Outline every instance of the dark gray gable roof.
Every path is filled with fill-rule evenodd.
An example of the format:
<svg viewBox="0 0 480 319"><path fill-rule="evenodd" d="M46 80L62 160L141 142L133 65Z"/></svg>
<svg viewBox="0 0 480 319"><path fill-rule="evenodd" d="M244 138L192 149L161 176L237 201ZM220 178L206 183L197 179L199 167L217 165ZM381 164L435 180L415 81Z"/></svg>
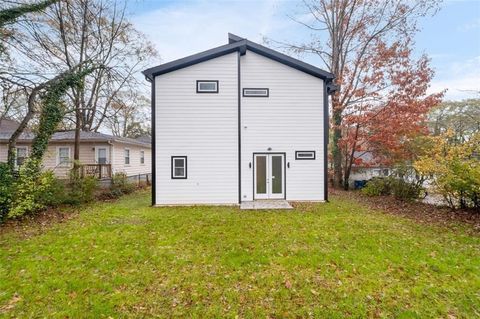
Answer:
<svg viewBox="0 0 480 319"><path fill-rule="evenodd" d="M296 69L322 79L328 82L332 82L334 78L333 74L309 64L261 45L235 35L229 33L228 36L229 40L229 44L220 46L209 50L148 69L143 72L147 79L152 80L155 76L167 73L218 57L227 54L237 51L242 55L248 50L289 66Z"/></svg>

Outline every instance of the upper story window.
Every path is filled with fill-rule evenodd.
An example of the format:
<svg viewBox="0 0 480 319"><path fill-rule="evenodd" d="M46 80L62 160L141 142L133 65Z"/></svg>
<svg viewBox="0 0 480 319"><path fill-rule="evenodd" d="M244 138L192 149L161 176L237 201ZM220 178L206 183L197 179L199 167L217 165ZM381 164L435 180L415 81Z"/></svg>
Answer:
<svg viewBox="0 0 480 319"><path fill-rule="evenodd" d="M269 97L269 89L267 88L244 88L243 91L243 96L246 97Z"/></svg>
<svg viewBox="0 0 480 319"><path fill-rule="evenodd" d="M129 165L130 163L130 151L129 149L125 149L124 152L124 163L125 165Z"/></svg>
<svg viewBox="0 0 480 319"><path fill-rule="evenodd" d="M142 149L140 152L140 164L145 164L145 153Z"/></svg>
<svg viewBox="0 0 480 319"><path fill-rule="evenodd" d="M187 177L187 157L185 156L172 156L171 161L171 178L174 179L186 179Z"/></svg>
<svg viewBox="0 0 480 319"><path fill-rule="evenodd" d="M16 166L21 166L25 161L28 155L28 148L25 146L21 146L23 147L17 147L16 150L16 158L15 162Z"/></svg>
<svg viewBox="0 0 480 319"><path fill-rule="evenodd" d="M70 147L58 147L57 150L57 165L64 166L69 166L70 164Z"/></svg>
<svg viewBox="0 0 480 319"><path fill-rule="evenodd" d="M196 85L196 92L199 93L217 93L219 92L218 88L219 82L218 80L197 80Z"/></svg>
<svg viewBox="0 0 480 319"><path fill-rule="evenodd" d="M298 160L315 160L316 156L315 155L315 151L296 151L295 154L295 159Z"/></svg>

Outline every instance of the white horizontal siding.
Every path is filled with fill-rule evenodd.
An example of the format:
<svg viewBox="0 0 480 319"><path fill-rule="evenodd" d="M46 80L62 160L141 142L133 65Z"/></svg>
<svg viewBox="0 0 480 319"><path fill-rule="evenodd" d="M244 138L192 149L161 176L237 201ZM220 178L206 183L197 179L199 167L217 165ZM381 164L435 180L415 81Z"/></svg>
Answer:
<svg viewBox="0 0 480 319"><path fill-rule="evenodd" d="M156 205L178 204L230 204L238 202L238 129L237 121L238 93L237 53L232 53L185 68L155 77L155 105L156 109L155 122L156 146ZM171 156L187 156L187 179L171 179ZM219 94L196 93L196 80L219 80Z"/></svg>
<svg viewBox="0 0 480 319"><path fill-rule="evenodd" d="M114 143L112 148L113 152L111 155L112 169L112 173L124 173L128 176L133 176L141 174L147 174L151 173L151 149L146 147L115 142ZM126 148L130 150L130 164L125 164L124 152ZM145 159L144 164L140 164L140 153L143 149L145 155Z"/></svg>
<svg viewBox="0 0 480 319"><path fill-rule="evenodd" d="M287 200L324 200L323 129L323 84L322 80L290 67L247 50L247 54L241 57L241 88L269 88L269 97L242 97L241 104L242 160L242 200L253 200L253 152L267 152L268 147L272 149L271 153L280 152L286 152L286 163L290 163L290 168L286 168L286 194ZM316 160L295 160L295 150L316 150ZM252 169L248 166L252 162Z"/></svg>

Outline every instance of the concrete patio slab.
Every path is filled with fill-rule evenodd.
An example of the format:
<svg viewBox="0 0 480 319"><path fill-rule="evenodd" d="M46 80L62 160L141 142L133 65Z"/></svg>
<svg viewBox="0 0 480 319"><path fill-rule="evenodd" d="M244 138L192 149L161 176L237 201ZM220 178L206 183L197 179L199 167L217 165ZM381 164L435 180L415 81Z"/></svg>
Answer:
<svg viewBox="0 0 480 319"><path fill-rule="evenodd" d="M256 200L254 201L250 201L242 202L240 205L240 209L243 210L265 210L286 209L293 209L293 207L285 200Z"/></svg>

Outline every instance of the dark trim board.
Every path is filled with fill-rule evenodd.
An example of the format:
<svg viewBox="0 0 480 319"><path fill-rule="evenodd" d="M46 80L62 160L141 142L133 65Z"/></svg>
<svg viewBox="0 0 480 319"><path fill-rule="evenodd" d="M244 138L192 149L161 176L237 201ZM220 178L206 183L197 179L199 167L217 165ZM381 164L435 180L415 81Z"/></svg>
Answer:
<svg viewBox="0 0 480 319"><path fill-rule="evenodd" d="M155 102L155 76L151 81L151 125L151 157L152 155L151 162L152 167L151 169L152 179L152 183L151 187L152 191L151 197L152 201L152 206L156 205L156 129L155 125L156 121Z"/></svg>
<svg viewBox="0 0 480 319"><path fill-rule="evenodd" d="M241 93L240 95L241 87L241 62L240 64L241 55L239 51L237 55L238 71L237 73L238 77L238 110L237 114L238 118L238 203L240 204L242 199L241 170Z"/></svg>
<svg viewBox="0 0 480 319"><path fill-rule="evenodd" d="M286 187L287 174L286 166L287 168L286 157L286 152L254 152L252 155L252 167L253 165L252 174L252 192L253 194L252 199L255 200L255 167L256 169L255 160L255 155L283 155L284 171L284 195L283 199L286 200L286 196L287 192Z"/></svg>
<svg viewBox="0 0 480 319"><path fill-rule="evenodd" d="M329 93L327 90L327 82L323 80L323 94L324 98L323 105L324 129L323 127L324 141L323 145L324 151L324 200L328 203L328 154L329 132L329 112L328 97Z"/></svg>
<svg viewBox="0 0 480 319"><path fill-rule="evenodd" d="M196 80L196 93L201 94L214 94L219 93L219 81L217 80ZM216 83L216 91L199 91L199 82L205 82L212 83Z"/></svg>
<svg viewBox="0 0 480 319"><path fill-rule="evenodd" d="M153 79L153 77L170 72L199 63L231 53L236 51L243 55L249 50L256 53L301 71L330 82L334 80L334 75L331 73L304 62L291 57L261 45L229 33L229 44L224 45L202 52L180 59L151 68L148 69L142 72L148 79Z"/></svg>
<svg viewBox="0 0 480 319"><path fill-rule="evenodd" d="M171 179L187 179L188 175L187 170L187 156L171 156ZM174 159L178 159L176 158L182 158L184 159L185 167L185 176L183 177L175 177L174 174Z"/></svg>

